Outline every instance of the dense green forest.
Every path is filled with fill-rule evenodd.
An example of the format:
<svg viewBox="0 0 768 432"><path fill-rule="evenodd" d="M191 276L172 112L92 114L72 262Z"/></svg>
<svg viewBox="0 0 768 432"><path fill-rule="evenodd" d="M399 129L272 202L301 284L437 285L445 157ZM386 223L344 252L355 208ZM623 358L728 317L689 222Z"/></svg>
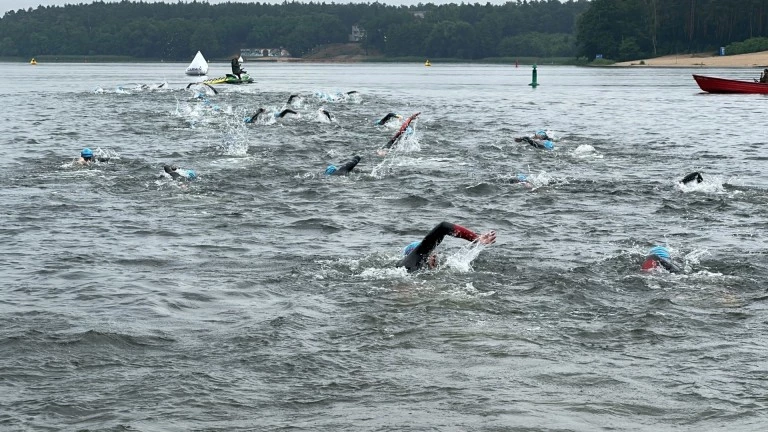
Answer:
<svg viewBox="0 0 768 432"><path fill-rule="evenodd" d="M360 44L368 52L387 57L413 56L434 58L487 59L499 57L580 57L592 60L598 53L609 59L620 60L667 54L705 51L753 38L757 41L768 35L768 0L519 0L502 5L470 4L391 6L380 3L353 4L285 2L281 4L243 3L210 4L202 2L182 3L105 2L47 7L7 12L0 20L0 57L28 57L46 55L77 56L127 56L140 59L189 60L199 49L209 58L226 58L238 53L241 48L285 48L295 57L301 57L326 44L347 42L354 24L365 30Z"/></svg>
<svg viewBox="0 0 768 432"><path fill-rule="evenodd" d="M576 32L579 55L590 57L598 53L607 58L623 60L677 53L716 51L718 47L753 38L768 36L768 0L592 0L590 6L579 19Z"/></svg>
<svg viewBox="0 0 768 432"><path fill-rule="evenodd" d="M125 56L171 60L189 60L198 49L210 58L229 57L243 48L285 48L294 56L303 56L319 45L347 42L354 24L366 31L361 43L368 51L392 57L414 56L471 59L504 56L573 56L576 51L573 37L577 16L590 5L587 0L567 1L549 0L512 3L500 6L474 4L450 5L389 6L380 3L360 4L310 3L286 2L277 5L256 3L144 3L140 2L96 3L32 9L6 13L0 20L0 56L80 55Z"/></svg>

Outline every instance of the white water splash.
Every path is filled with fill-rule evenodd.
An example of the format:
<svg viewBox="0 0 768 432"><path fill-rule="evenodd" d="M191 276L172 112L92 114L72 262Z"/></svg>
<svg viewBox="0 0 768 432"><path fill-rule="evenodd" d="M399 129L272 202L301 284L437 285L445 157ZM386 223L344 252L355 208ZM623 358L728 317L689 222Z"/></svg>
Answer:
<svg viewBox="0 0 768 432"><path fill-rule="evenodd" d="M486 246L478 242L472 242L462 247L447 258L445 264L447 267L462 273L472 272L473 270L471 264L474 260Z"/></svg>
<svg viewBox="0 0 768 432"><path fill-rule="evenodd" d="M597 152L595 148L591 145L587 144L581 144L573 151L573 155L578 158L585 159L602 159L605 157L601 153Z"/></svg>
<svg viewBox="0 0 768 432"><path fill-rule="evenodd" d="M723 187L724 182L720 176L710 176L708 175L704 177L704 181L700 183L693 181L685 184L680 181L676 181L676 186L681 192L686 193L700 192L716 194L725 193L724 186Z"/></svg>

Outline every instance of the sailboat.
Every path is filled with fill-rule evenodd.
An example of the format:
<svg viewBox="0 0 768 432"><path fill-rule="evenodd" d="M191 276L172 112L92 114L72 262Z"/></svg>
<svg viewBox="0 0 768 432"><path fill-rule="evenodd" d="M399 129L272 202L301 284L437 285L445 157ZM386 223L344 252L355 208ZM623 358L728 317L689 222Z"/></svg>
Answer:
<svg viewBox="0 0 768 432"><path fill-rule="evenodd" d="M208 68L208 64L200 51L198 51L194 58L186 70L186 75L207 75Z"/></svg>

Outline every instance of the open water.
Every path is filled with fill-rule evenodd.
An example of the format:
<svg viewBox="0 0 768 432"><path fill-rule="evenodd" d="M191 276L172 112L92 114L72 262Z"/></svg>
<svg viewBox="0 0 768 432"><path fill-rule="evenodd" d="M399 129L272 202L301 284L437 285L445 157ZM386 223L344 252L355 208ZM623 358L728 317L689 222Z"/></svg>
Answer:
<svg viewBox="0 0 768 432"><path fill-rule="evenodd" d="M0 430L215 431L595 431L765 431L768 424L768 264L766 245L768 190L767 96L701 94L690 73L752 79L760 70L586 68L539 66L537 89L530 88L531 68L489 65L245 64L257 82L244 86L187 87L186 64L1 64L0 91ZM402 248L444 220L481 232L496 229L498 243L482 248L449 236L439 248L441 268L412 275L394 267ZM410 136L383 158L375 152L398 130L398 122L379 127L373 123L390 111L406 116L421 111ZM667 245L684 273L640 273L639 267L650 246ZM280 111L291 94L301 94L294 116L243 123L259 107ZM539 150L512 140L541 128L555 136L555 151ZM359 171L346 178L323 176L324 168L362 155ZM185 184L163 177L163 163L196 170L197 180ZM112 160L85 167L72 163L84 146ZM691 171L702 171L705 182L684 187L678 180ZM532 187L508 182L519 172L530 175ZM211 65L210 77L229 72L225 63Z"/></svg>

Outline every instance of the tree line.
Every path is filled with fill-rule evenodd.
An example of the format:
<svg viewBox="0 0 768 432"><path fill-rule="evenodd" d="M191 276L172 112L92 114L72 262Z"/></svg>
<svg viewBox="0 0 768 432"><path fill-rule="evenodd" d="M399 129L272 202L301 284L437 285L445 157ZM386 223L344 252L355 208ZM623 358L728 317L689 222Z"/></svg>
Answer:
<svg viewBox="0 0 768 432"><path fill-rule="evenodd" d="M768 0L593 0L590 6L578 20L576 32L578 55L593 58L597 54L601 54L606 58L626 60L670 54L715 51L720 47L733 46L734 50L726 50L726 54L736 54L735 50L743 45L737 43L751 39L756 39L750 45L755 50L766 50L768 46L758 43L768 35Z"/></svg>
<svg viewBox="0 0 768 432"><path fill-rule="evenodd" d="M520 0L500 5L462 4L403 6L393 6L380 3L354 4L284 2L280 4L252 3L148 3L123 0L119 3L96 3L45 7L7 12L0 20L0 57L28 57L44 55L79 56L126 56L139 59L188 60L200 49L208 58L226 58L238 53L241 48L284 48L298 58L323 45L346 42L354 24L365 30L361 45L370 53L392 58L412 56L431 58L484 59L503 57L579 57L592 60L598 53L613 60L626 60L667 54L715 50L721 46L732 46L734 50L759 49L765 44L768 27L768 0Z"/></svg>
<svg viewBox="0 0 768 432"><path fill-rule="evenodd" d="M132 56L136 58L178 61L188 60L199 49L209 58L225 58L237 53L242 48L284 48L297 58L310 53L313 48L327 44L347 42L354 24L366 31L361 43L367 51L390 57L415 56L437 58L477 59L504 56L573 56L576 52L574 34L577 16L589 6L588 0L570 0L564 3L558 0L518 1L499 6L487 4L392 6L379 3L351 4L285 2L281 4L251 3L144 3L125 0L119 3L96 3L46 7L8 12L0 19L0 56L28 57L46 55Z"/></svg>

